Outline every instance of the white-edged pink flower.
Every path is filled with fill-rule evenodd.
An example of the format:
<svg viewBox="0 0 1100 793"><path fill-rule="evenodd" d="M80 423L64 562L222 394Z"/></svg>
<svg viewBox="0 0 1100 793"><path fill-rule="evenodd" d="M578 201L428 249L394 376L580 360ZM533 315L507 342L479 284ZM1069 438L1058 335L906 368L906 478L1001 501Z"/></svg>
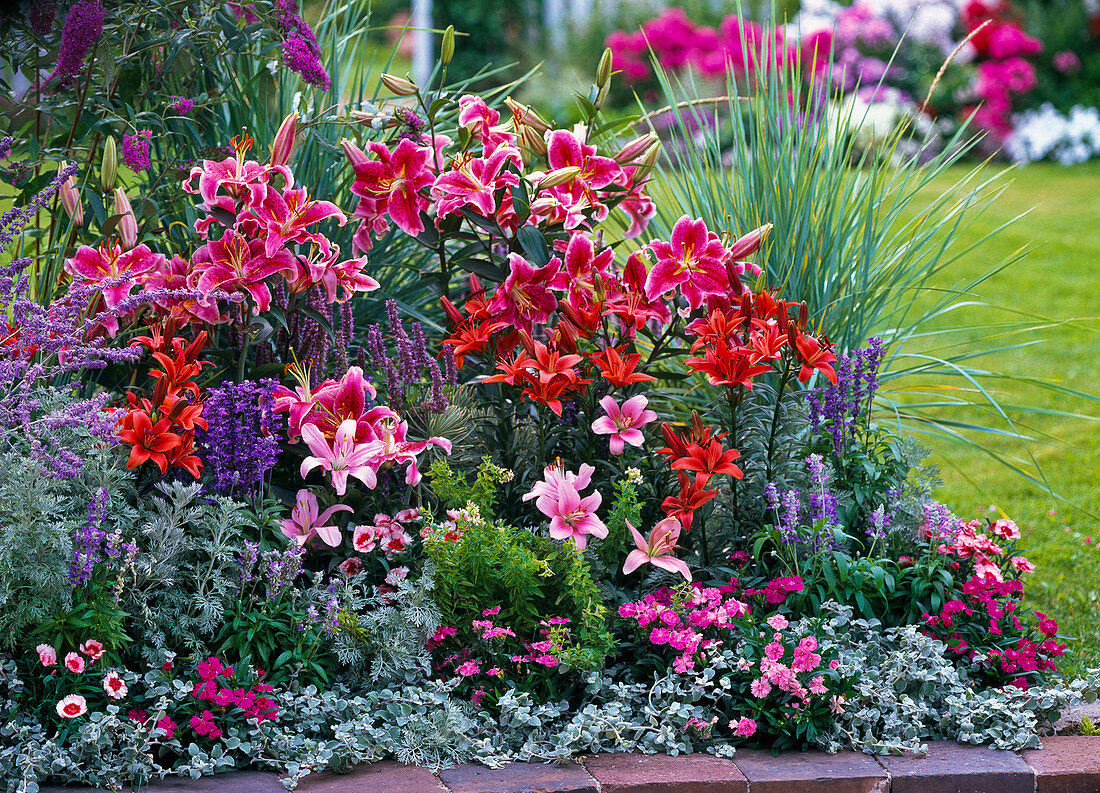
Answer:
<svg viewBox="0 0 1100 793"><path fill-rule="evenodd" d="M339 569L349 578L361 573L363 569L363 562L357 557L349 557L338 565Z"/></svg>
<svg viewBox="0 0 1100 793"><path fill-rule="evenodd" d="M63 718L70 719L76 718L87 713L87 703L83 696L73 694L65 697L58 702L56 706L57 713Z"/></svg>
<svg viewBox="0 0 1100 793"><path fill-rule="evenodd" d="M786 618L779 614L774 614L765 621L774 631L781 631L788 627L789 624Z"/></svg>
<svg viewBox="0 0 1100 793"><path fill-rule="evenodd" d="M127 695L128 691L127 685L115 671L110 671L105 676L102 682L102 686L110 699L122 699Z"/></svg>
<svg viewBox="0 0 1100 793"><path fill-rule="evenodd" d="M659 568L682 575L687 581L692 581L692 575L685 561L675 557L674 553L682 526L675 517L667 517L656 524L650 532L647 540L627 521L627 527L635 540L636 549L629 553L624 564L623 572L629 574L642 565L650 563Z"/></svg>
<svg viewBox="0 0 1100 793"><path fill-rule="evenodd" d="M93 639L85 642L80 646L79 651L93 660L97 660L102 657L104 650L102 643Z"/></svg>
<svg viewBox="0 0 1100 793"><path fill-rule="evenodd" d="M628 399L620 406L609 394L599 401L606 414L597 418L592 424L592 429L596 434L610 435L610 450L613 455L622 455L626 444L637 447L643 445L645 438L640 428L658 418L654 411L646 409L649 400L643 395L637 395Z"/></svg>
<svg viewBox="0 0 1100 793"><path fill-rule="evenodd" d="M77 652L70 652L65 656L64 665L69 671L78 674L82 673L85 669L85 661Z"/></svg>
<svg viewBox="0 0 1100 793"><path fill-rule="evenodd" d="M374 550L377 545L378 539L378 531L376 527L372 526L359 526L354 529L352 541L354 549L361 553L369 553Z"/></svg>
<svg viewBox="0 0 1100 793"><path fill-rule="evenodd" d="M283 534L297 543L299 547L303 547L316 535L330 547L338 547L342 540L340 529L334 525L324 525L335 512L344 511L353 512L352 508L343 504L334 505L319 514L319 504L314 494L307 487L299 490L289 519L283 520L281 528Z"/></svg>
<svg viewBox="0 0 1100 793"><path fill-rule="evenodd" d="M56 651L50 644L39 644L36 648L41 664L45 667L57 666L57 656Z"/></svg>

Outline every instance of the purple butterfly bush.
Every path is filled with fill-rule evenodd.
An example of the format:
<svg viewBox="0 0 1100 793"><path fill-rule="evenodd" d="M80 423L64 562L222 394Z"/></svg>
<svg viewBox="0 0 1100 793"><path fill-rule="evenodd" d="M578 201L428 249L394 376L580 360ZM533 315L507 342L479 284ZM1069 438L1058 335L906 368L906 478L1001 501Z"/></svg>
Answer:
<svg viewBox="0 0 1100 793"><path fill-rule="evenodd" d="M70 9L65 19L56 66L49 79L56 80L59 86L66 86L83 70L86 57L98 41L102 34L105 11L99 0L79 0Z"/></svg>
<svg viewBox="0 0 1100 793"><path fill-rule="evenodd" d="M283 39L283 58L286 66L300 75L305 82L327 91L331 85L331 80L322 63L323 54L312 29L300 16L297 0L276 0L274 4L274 18L276 30L280 33Z"/></svg>

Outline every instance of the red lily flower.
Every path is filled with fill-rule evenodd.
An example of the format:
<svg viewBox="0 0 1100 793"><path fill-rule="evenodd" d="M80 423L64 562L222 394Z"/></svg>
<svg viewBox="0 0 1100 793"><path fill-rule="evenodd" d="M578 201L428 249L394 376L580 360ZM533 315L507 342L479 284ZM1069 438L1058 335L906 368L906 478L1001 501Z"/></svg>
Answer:
<svg viewBox="0 0 1100 793"><path fill-rule="evenodd" d="M830 382L835 385L837 381L836 373L831 364L837 360L832 351L833 345L827 339L823 341L799 331L796 325L790 325L788 332L790 337L794 343L794 347L797 355L802 364L798 378L801 383L807 382L815 370L821 371Z"/></svg>
<svg viewBox="0 0 1100 793"><path fill-rule="evenodd" d="M127 464L127 469L133 469L150 460L158 466L162 474L167 473L168 461L166 454L181 444L181 439L179 435L169 431L170 422L166 419L161 419L154 424L146 411L133 411L123 418L124 428L119 431L118 435L121 440L133 446Z"/></svg>
<svg viewBox="0 0 1100 793"><path fill-rule="evenodd" d="M661 424L660 430L669 446L656 450L658 454L665 456L670 463L688 454L687 450L689 445L693 444L702 445L710 442L713 430L704 426L698 411L693 410L690 431L686 437L678 434L672 426L666 423ZM719 440L725 437L725 433L719 433L713 437Z"/></svg>
<svg viewBox="0 0 1100 793"><path fill-rule="evenodd" d="M488 346L490 337L495 331L508 326L503 322L498 322L491 319L481 320L475 320L471 317L457 326L448 338L444 339L443 343L454 348L456 368L461 369L463 365L465 355L480 352Z"/></svg>
<svg viewBox="0 0 1100 793"><path fill-rule="evenodd" d="M662 508L668 517L674 517L679 520L685 531L690 529L693 518L693 513L707 503L717 497L718 490L706 490L701 487L697 480L691 480L687 474L682 471L678 473L680 488L679 493L675 496L666 497L662 503Z"/></svg>
<svg viewBox="0 0 1100 793"><path fill-rule="evenodd" d="M497 362L497 368L503 373L487 377L483 382L487 383L494 382L506 383L515 386L522 382L533 381L527 370L535 364L535 360L529 357L526 350L521 348L517 353L513 354L511 360L501 360Z"/></svg>
<svg viewBox="0 0 1100 793"><path fill-rule="evenodd" d="M697 336L691 347L691 353L696 352L700 346L716 344L723 342L737 341L737 332L744 323L744 317L738 313L714 310L704 318L697 319L688 325L687 330Z"/></svg>
<svg viewBox="0 0 1100 793"><path fill-rule="evenodd" d="M617 387L621 388L634 383L656 381L656 377L635 371L641 356L637 353L622 355L625 345L621 347L609 347L601 352L590 355L590 359L600 370L602 376Z"/></svg>
<svg viewBox="0 0 1100 793"><path fill-rule="evenodd" d="M709 377L709 382L713 385L736 386L740 385L752 389L752 380L755 376L770 371L770 366L753 365L751 348L736 347L731 349L725 339L712 346L708 346L703 357L688 358L684 362L691 370L706 373Z"/></svg>
<svg viewBox="0 0 1100 793"><path fill-rule="evenodd" d="M686 454L673 462L670 467L674 470L692 471L696 472L696 486L702 488L714 474L727 474L738 479L744 477L741 469L732 462L741 456L736 449L725 450L719 440L713 439L705 445L692 444L686 449Z"/></svg>

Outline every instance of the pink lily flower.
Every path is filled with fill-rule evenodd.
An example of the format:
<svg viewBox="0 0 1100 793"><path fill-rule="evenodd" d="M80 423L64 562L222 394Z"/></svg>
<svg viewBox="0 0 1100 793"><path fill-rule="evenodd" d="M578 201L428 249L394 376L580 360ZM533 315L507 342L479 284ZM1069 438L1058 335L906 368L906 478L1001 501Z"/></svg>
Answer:
<svg viewBox="0 0 1100 793"><path fill-rule="evenodd" d="M561 541L572 539L578 548L582 550L586 547L588 535L603 539L607 536L608 529L595 513L602 501L602 495L596 491L582 498L574 485L564 480L558 483L556 498L548 505L549 509L542 510L551 520L549 530L550 537Z"/></svg>
<svg viewBox="0 0 1100 793"><path fill-rule="evenodd" d="M207 243L195 251L192 257L193 279L197 278L197 287L205 291L247 291L252 297L259 312L267 311L270 306L271 294L265 280L279 273L292 278L295 271L293 255L285 250L280 250L273 256L266 255L264 241L257 239L248 240L232 229L226 229L221 238Z"/></svg>
<svg viewBox="0 0 1100 793"><path fill-rule="evenodd" d="M337 495L345 495L349 475L359 480L370 490L378 484L376 474L370 463L375 453L376 442L359 444L355 443L356 421L349 418L341 423L332 444L314 424L306 424L301 429L301 435L312 453L301 462L300 475L304 478L316 467L331 473L332 482Z"/></svg>
<svg viewBox="0 0 1100 793"><path fill-rule="evenodd" d="M668 517L656 524L646 540L628 521L627 526L632 535L637 548L629 553L624 564L623 572L629 574L644 564L651 564L667 571L681 574L688 582L692 581L692 575L687 565L683 560L676 558L674 554L681 529L681 523L674 517Z"/></svg>
<svg viewBox="0 0 1100 793"><path fill-rule="evenodd" d="M290 518L282 521L282 533L297 543L299 547L305 547L312 538L317 536L330 547L337 547L342 541L340 529L333 525L322 525L337 511L353 512L352 508L346 505L337 504L318 514L319 507L317 499L310 489L304 488L299 490Z"/></svg>
<svg viewBox="0 0 1100 793"><path fill-rule="evenodd" d="M500 113L487 105L481 97L470 95L465 95L459 99L460 110L458 121L459 126L470 130L471 135L483 143L483 152L487 157L501 145L514 145L517 137L500 124Z"/></svg>
<svg viewBox="0 0 1100 793"><path fill-rule="evenodd" d="M83 225L84 217L83 208L79 190L76 187L74 176L70 175L61 183L59 190L59 196L63 207L68 216L73 219L74 228L79 228ZM58 166L59 174L71 164L63 160Z"/></svg>
<svg viewBox="0 0 1100 793"><path fill-rule="evenodd" d="M141 244L124 251L117 241L109 240L98 247L80 246L72 258L64 261L65 270L73 276L81 276L86 280L108 285L102 289L106 305L112 309L129 295L132 289L146 274L162 265L166 259L162 254L154 253L145 245Z"/></svg>
<svg viewBox="0 0 1100 793"><path fill-rule="evenodd" d="M223 321L216 300L166 297L154 299L154 303L160 308L165 310L182 323L203 322L218 324ZM180 256L175 255L145 277L143 287L147 290L188 290L192 288L189 283L191 264Z"/></svg>
<svg viewBox="0 0 1100 793"><path fill-rule="evenodd" d="M571 485L578 491L586 489L591 483L591 478L595 471L594 466L581 463L577 473L566 471L561 464L547 466L544 471L544 479L536 483L529 492L521 497L524 502L536 499L536 507L545 514L549 514L552 504L557 500L559 488L563 483Z"/></svg>
<svg viewBox="0 0 1100 793"><path fill-rule="evenodd" d="M411 486L416 486L423 479L416 462L417 456L425 451L429 445L435 445L443 449L447 454L451 453L452 443L444 437L433 437L423 441L409 441L407 437L408 427L407 422L396 423L393 419L379 421L382 438L369 444L372 448L374 456L374 464L376 468L388 463L398 464L408 463L405 478L406 483Z"/></svg>
<svg viewBox="0 0 1100 793"><path fill-rule="evenodd" d="M391 414L395 419L398 415L387 407L382 407L386 414L377 414L378 408L366 412L367 398L374 399L378 393L359 367L354 366L339 380L325 380L315 388L310 385L308 372L296 367L291 370L297 384L293 390L281 385L276 388L274 409L276 413L288 413L288 437L292 441L300 434L304 424L315 424L326 435L334 435L342 422L350 418L357 422L355 441L362 442L377 439L372 426L382 418Z"/></svg>
<svg viewBox="0 0 1100 793"><path fill-rule="evenodd" d="M654 411L646 409L649 400L643 395L637 395L626 400L620 408L612 396L608 395L600 399L600 404L606 412L605 416L598 417L592 424L592 429L595 434L610 435L610 450L613 455L622 455L626 444L637 447L642 446L645 440L643 434L639 428L655 420L657 416Z"/></svg>
<svg viewBox="0 0 1100 793"><path fill-rule="evenodd" d="M427 206L427 201L418 192L432 183L432 176L428 161L433 152L431 148L419 146L409 139L402 139L392 151L384 144L372 141L367 148L379 159L369 160L350 141L342 144L353 166L355 178L351 191L362 199L354 215L369 222L388 217L401 229L412 236L420 234L424 228L421 213Z"/></svg>
<svg viewBox="0 0 1100 793"><path fill-rule="evenodd" d="M728 254L717 235L709 231L701 219L693 220L685 214L675 225L669 242L660 240L650 243L649 247L656 257L656 263L648 275L645 290L650 300L673 290L678 286L689 302L692 311L698 308L706 295L725 293L729 283L725 264Z"/></svg>
<svg viewBox="0 0 1100 793"><path fill-rule="evenodd" d="M471 159L438 176L431 188L431 194L436 203L438 219L460 212L463 207L470 205L485 217L491 217L497 212L496 192L519 184L519 175L513 171L504 169L509 162L517 169L522 164L519 150L511 146L501 144L488 157Z"/></svg>
<svg viewBox="0 0 1100 793"><path fill-rule="evenodd" d="M201 166L194 166L182 185L186 192L200 195L204 206L208 211L216 206L225 206L218 198L223 189L233 200L241 199L253 206L261 204L267 196L268 184L273 174L281 175L287 189L293 187L294 181L292 172L286 166L274 165L264 165L252 160L244 160L244 150L221 161L204 160ZM231 200L229 211L234 212ZM197 187L195 183L196 176L198 181Z"/></svg>
<svg viewBox="0 0 1100 793"><path fill-rule="evenodd" d="M319 240L321 235L305 230L309 226L334 216L341 227L346 223L346 216L333 202L312 200L304 188L288 189L282 194L275 190L269 190L263 203L251 211L266 232L265 253L270 258L288 242L304 243Z"/></svg>
<svg viewBox="0 0 1100 793"><path fill-rule="evenodd" d="M555 170L566 167L579 167L580 172L574 180L590 190L604 188L621 178L621 166L613 158L596 155L596 147L583 143L571 130L557 129L549 133L547 144L547 158L550 169Z"/></svg>
<svg viewBox="0 0 1100 793"><path fill-rule="evenodd" d="M614 260L614 251L608 247L596 254L594 242L587 234L577 232L571 236L565 249L564 268L555 279L554 288L568 291L568 299L572 305L589 306L596 301L596 292L601 284L606 284L609 280L608 268Z"/></svg>
<svg viewBox="0 0 1100 793"><path fill-rule="evenodd" d="M559 302L551 290L562 263L556 256L542 267L537 268L519 254L512 252L509 256L510 273L494 294L489 304L489 311L500 320L529 331L534 323L544 323Z"/></svg>

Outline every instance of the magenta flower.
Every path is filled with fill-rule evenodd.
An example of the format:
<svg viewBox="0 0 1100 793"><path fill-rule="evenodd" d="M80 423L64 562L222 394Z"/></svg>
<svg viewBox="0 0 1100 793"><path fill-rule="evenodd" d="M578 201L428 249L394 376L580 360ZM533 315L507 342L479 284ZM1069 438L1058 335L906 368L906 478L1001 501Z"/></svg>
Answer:
<svg viewBox="0 0 1100 793"><path fill-rule="evenodd" d="M335 505L318 514L319 506L316 497L309 489L304 488L299 490L290 518L282 521L282 533L297 543L299 547L305 547L314 536L319 536L329 547L337 547L342 541L339 527L332 525L323 525L335 512L342 511L353 512L352 508L341 504Z"/></svg>
<svg viewBox="0 0 1100 793"><path fill-rule="evenodd" d="M48 79L52 81L56 79L61 86L67 85L83 69L85 59L102 34L105 11L100 0L80 0L69 9L64 22L56 66Z"/></svg>
<svg viewBox="0 0 1100 793"><path fill-rule="evenodd" d="M485 217L492 217L497 210L496 195L498 191L518 185L519 174L505 168L509 163L518 168L522 162L519 150L512 146L500 145L488 157L471 159L439 175L432 184L431 195L436 201L438 218L459 213L464 206L471 206Z"/></svg>
<svg viewBox="0 0 1100 793"><path fill-rule="evenodd" d="M226 229L221 238L207 243L195 251L192 257L193 279L197 279L197 287L206 292L218 290L229 291L244 291L251 295L259 312L267 311L270 306L271 294L265 280L279 274L294 276L294 258L287 250L280 250L273 257L266 254L264 241L257 239L248 240L232 229Z"/></svg>
<svg viewBox="0 0 1100 793"><path fill-rule="evenodd" d="M620 407L611 395L607 395L600 400L600 404L607 414L597 418L592 424L592 429L596 434L610 435L610 450L613 455L622 455L626 443L639 448L644 442L644 436L639 428L655 420L657 416L655 412L647 409L648 399L643 395L637 395L626 400Z"/></svg>
<svg viewBox="0 0 1100 793"><path fill-rule="evenodd" d="M433 179L428 163L432 149L415 144L411 139L402 139L392 151L385 144L374 142L369 143L369 149L378 159L370 160L349 141L342 144L353 167L355 178L351 191L362 199L353 216L369 221L388 218L409 235L417 236L425 228L420 214L427 206L427 200L419 194L420 190L430 185Z"/></svg>
<svg viewBox="0 0 1100 793"><path fill-rule="evenodd" d="M336 493L341 496L345 494L349 476L356 478L372 490L377 484L376 472L369 463L374 455L373 447L377 441L358 445L355 441L356 420L348 419L341 423L332 444L314 424L306 424L301 429L301 435L312 453L301 462L300 476L305 477L313 468L320 467L324 471L330 472Z"/></svg>
<svg viewBox="0 0 1100 793"><path fill-rule="evenodd" d="M269 190L263 203L253 208L252 213L262 226L265 237L265 254L271 257L288 242L303 243L312 241L319 242L324 239L322 235L308 231L307 227L334 216L341 227L346 223L346 216L333 202L312 200L304 188L287 189L281 194L275 190Z"/></svg>
<svg viewBox="0 0 1100 793"><path fill-rule="evenodd" d="M498 320L528 330L536 323L544 323L558 304L557 298L551 290L560 268L561 261L556 257L545 265L537 268L518 253L512 253L508 256L510 273L494 294L488 306L490 313Z"/></svg>
<svg viewBox="0 0 1100 793"><path fill-rule="evenodd" d="M108 307L116 306L129 295L133 287L149 272L160 267L166 259L162 254L154 253L143 243L125 251L116 241L108 241L95 248L81 246L71 259L66 260L64 264L65 270L74 276L79 275L87 280L101 285L105 301Z"/></svg>
<svg viewBox="0 0 1100 793"><path fill-rule="evenodd" d="M577 548L582 550L586 547L588 534L603 539L607 536L608 529L595 514L603 499L598 490L582 498L574 484L563 480L557 485L557 496L547 509L540 508L551 520L549 530L550 537L561 541L572 539L575 543Z"/></svg>
<svg viewBox="0 0 1100 793"><path fill-rule="evenodd" d="M675 223L669 243L661 240L650 243L650 250L655 254L656 263L648 275L645 288L647 297L651 300L673 290L678 286L689 302L692 310L697 309L707 294L724 294L728 286L728 276L725 264L728 254L717 235L709 231L702 219L693 220L685 214Z"/></svg>
<svg viewBox="0 0 1100 793"><path fill-rule="evenodd" d="M667 571L680 574L688 581L692 581L692 575L686 563L674 555L681 528L680 522L674 517L668 517L657 523L650 532L647 540L627 521L627 526L635 541L636 549L629 553L624 564L623 572L629 574L644 564L651 564Z"/></svg>
<svg viewBox="0 0 1100 793"><path fill-rule="evenodd" d="M209 210L216 206L224 209L232 214L236 214L236 200L243 200L251 206L257 206L266 199L269 178L273 175L281 175L287 190L294 186L293 172L283 166L262 165L254 160L243 160L243 151L236 156L219 161L204 160L201 166L194 166L182 185L186 192L199 195L202 199L204 208ZM202 233L213 220L197 221L196 228Z"/></svg>
<svg viewBox="0 0 1100 793"><path fill-rule="evenodd" d="M590 190L605 188L622 176L621 166L613 158L596 155L596 147L584 143L570 130L558 129L551 132L548 139L547 154L548 163L551 171L566 167L577 167L581 171L574 179Z"/></svg>
<svg viewBox="0 0 1100 793"><path fill-rule="evenodd" d="M564 263L564 270L558 274L554 285L556 289L567 289L569 302L574 306L587 306L595 302L598 289L610 281L608 269L614 259L614 252L610 247L596 253L594 242L589 235L578 232L572 235L565 250Z"/></svg>
<svg viewBox="0 0 1100 793"><path fill-rule="evenodd" d="M730 727L734 730L734 734L739 737L750 737L755 734L757 727L757 723L752 719L747 717L743 717L737 722L730 722Z"/></svg>
<svg viewBox="0 0 1100 793"><path fill-rule="evenodd" d="M134 135L123 134L121 150L123 162L134 171L143 171L151 168L150 147L152 132L148 130L137 130Z"/></svg>

